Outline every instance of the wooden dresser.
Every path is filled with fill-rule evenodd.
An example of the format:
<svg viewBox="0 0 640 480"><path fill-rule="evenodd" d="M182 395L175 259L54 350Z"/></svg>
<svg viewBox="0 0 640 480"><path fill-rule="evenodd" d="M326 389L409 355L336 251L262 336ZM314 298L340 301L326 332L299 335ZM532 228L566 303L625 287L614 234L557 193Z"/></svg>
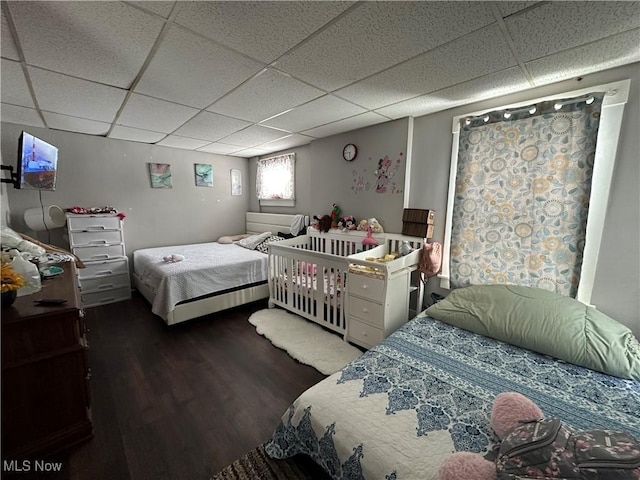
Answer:
<svg viewBox="0 0 640 480"><path fill-rule="evenodd" d="M2 309L2 459L17 460L32 457L43 457L65 450L90 438L92 434L89 387L90 372L87 361L87 345L82 311L78 307L78 300L75 266L72 262L57 264L64 269L64 273L42 281L42 290L34 294L17 298L13 306ZM33 300L59 298L68 300L65 304L58 306L36 306Z"/></svg>

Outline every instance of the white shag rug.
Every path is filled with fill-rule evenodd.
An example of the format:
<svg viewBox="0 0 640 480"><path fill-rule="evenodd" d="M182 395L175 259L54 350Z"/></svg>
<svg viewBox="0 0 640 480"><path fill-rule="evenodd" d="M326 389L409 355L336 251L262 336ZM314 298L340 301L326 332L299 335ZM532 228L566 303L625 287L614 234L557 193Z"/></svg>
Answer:
<svg viewBox="0 0 640 480"><path fill-rule="evenodd" d="M326 331L319 326L301 317L281 309L274 308L261 310L252 314L248 319L250 323L256 327L256 331L270 340L273 345L286 351L293 358L304 364L312 366L325 375L330 375L342 369L349 363L359 357L364 352L342 340L340 336Z"/></svg>

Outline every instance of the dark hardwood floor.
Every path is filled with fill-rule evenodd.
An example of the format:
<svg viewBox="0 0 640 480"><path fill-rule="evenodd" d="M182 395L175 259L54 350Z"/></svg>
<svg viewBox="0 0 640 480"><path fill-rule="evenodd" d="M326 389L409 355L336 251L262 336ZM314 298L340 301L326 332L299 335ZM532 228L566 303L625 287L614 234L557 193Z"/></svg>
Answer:
<svg viewBox="0 0 640 480"><path fill-rule="evenodd" d="M151 313L149 303L136 294L132 300L88 309L85 315L89 330L92 406L94 437L92 441L76 449L64 462L64 473L57 478L80 480L206 479L248 451L269 439L282 415L299 394L325 377L314 369L299 363L258 334L247 320L252 312L266 307L266 300L169 327L162 320Z"/></svg>

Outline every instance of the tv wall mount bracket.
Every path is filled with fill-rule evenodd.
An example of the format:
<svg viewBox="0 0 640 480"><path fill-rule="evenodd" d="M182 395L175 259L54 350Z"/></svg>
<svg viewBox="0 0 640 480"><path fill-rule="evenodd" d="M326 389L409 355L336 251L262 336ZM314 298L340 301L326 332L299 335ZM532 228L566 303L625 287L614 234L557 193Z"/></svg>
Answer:
<svg viewBox="0 0 640 480"><path fill-rule="evenodd" d="M1 172L2 171L9 171L10 178L2 178L0 179L0 183L9 183L13 185L14 187L18 185L19 180L17 172L14 172L14 167L12 166L4 165L0 165Z"/></svg>

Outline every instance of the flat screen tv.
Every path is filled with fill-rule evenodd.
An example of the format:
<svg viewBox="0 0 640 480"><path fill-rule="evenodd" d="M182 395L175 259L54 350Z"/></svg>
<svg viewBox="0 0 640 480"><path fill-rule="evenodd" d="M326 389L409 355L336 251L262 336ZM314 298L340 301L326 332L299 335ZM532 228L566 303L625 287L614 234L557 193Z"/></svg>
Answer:
<svg viewBox="0 0 640 480"><path fill-rule="evenodd" d="M58 154L58 148L42 140L27 132L23 131L19 140L17 179L16 188L25 189L50 190L55 190Z"/></svg>

